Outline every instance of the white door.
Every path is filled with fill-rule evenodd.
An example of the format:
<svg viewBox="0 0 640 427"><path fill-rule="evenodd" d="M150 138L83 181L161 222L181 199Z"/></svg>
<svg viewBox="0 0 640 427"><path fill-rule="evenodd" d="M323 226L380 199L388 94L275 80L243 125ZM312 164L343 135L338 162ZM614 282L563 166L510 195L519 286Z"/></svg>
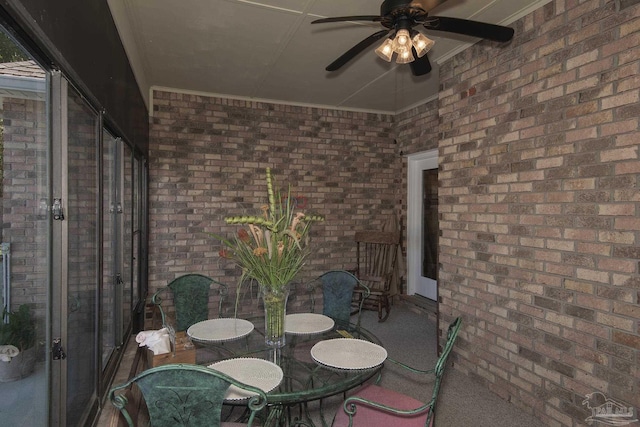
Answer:
<svg viewBox="0 0 640 427"><path fill-rule="evenodd" d="M438 227L437 184L438 156L437 150L429 151L408 156L408 180L407 257L407 272L408 284L407 289L409 295L418 294L433 300L437 300L437 267Z"/></svg>

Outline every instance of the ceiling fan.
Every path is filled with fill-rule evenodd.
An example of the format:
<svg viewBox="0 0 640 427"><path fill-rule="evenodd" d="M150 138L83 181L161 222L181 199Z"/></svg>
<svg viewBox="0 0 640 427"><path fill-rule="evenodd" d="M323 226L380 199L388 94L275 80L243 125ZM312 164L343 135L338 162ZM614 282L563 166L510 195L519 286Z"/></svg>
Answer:
<svg viewBox="0 0 640 427"><path fill-rule="evenodd" d="M377 41L387 37L381 46L376 49L376 53L385 60L390 61L395 52L397 55L396 63L409 63L412 73L417 76L424 75L430 72L432 68L426 53L435 44L414 27L471 36L494 41L505 42L511 40L514 34L514 30L508 27L464 19L439 16L428 16L430 11L447 0L383 0L380 9L380 15L372 15L332 17L314 20L312 24L352 21L365 21L378 22L385 28L366 38L354 46L326 67L326 71L336 71L360 53Z"/></svg>

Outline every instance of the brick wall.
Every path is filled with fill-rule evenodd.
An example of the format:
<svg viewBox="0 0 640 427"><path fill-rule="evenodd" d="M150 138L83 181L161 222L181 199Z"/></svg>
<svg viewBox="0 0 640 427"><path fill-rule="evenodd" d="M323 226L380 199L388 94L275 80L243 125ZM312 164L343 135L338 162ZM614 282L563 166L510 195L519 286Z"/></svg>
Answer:
<svg viewBox="0 0 640 427"><path fill-rule="evenodd" d="M46 332L42 326L46 314L48 287L48 271L46 262L48 225L46 212L41 209L41 200L47 200L47 129L45 102L7 97L2 100L2 118L4 151L2 213L3 226L2 231L2 241L11 243L11 310L16 310L20 304L28 304L38 321L38 330L39 338L44 336Z"/></svg>
<svg viewBox="0 0 640 427"><path fill-rule="evenodd" d="M438 104L438 100L437 99L426 102L422 105L400 113L395 116L395 132L399 150L402 155L409 155L438 148L439 136L438 131L439 127Z"/></svg>
<svg viewBox="0 0 640 427"><path fill-rule="evenodd" d="M305 210L323 215L327 220L312 227L312 237L316 249L300 277L305 280L329 269L353 268L355 264L355 246L352 240L356 229L379 229L399 205L401 198L396 190L400 184L402 163L393 136L393 117L387 115L342 111L224 99L188 94L155 91L150 146L150 223L149 286L151 292L181 274L196 272L211 276L232 287L236 284L239 270L218 256L221 245L207 233L230 236L238 230L223 223L225 217L256 212L266 203L265 167L270 166L280 187L285 190L291 185L293 194L306 204Z"/></svg>
<svg viewBox="0 0 640 427"><path fill-rule="evenodd" d="M640 254L639 140L640 88L640 8L635 1L618 12L614 1L554 1L515 23L516 37L506 48L484 41L442 64L439 101L440 139L440 311L443 319L464 316L464 328L456 350L458 367L499 395L541 418L549 425L583 425L590 412L582 403L586 394L599 391L618 402L640 408L639 264Z"/></svg>
<svg viewBox="0 0 640 427"><path fill-rule="evenodd" d="M402 188L399 190L402 197L402 207L400 217L403 225L406 225L408 204L407 200L408 186L407 180L408 170L408 164L405 156L431 150L438 148L439 136L438 130L439 126L438 105L438 99L429 101L422 105L400 113L395 116L395 126L394 128L399 152L403 158L401 175L402 181ZM402 246L406 249L406 227L403 227L403 242Z"/></svg>

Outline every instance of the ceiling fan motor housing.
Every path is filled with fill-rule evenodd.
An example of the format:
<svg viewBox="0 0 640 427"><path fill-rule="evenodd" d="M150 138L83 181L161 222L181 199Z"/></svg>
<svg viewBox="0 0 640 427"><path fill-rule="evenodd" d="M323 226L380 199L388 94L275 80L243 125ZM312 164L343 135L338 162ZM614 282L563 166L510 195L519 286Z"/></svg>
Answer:
<svg viewBox="0 0 640 427"><path fill-rule="evenodd" d="M419 2L410 0L386 0L381 4L380 13L381 18L380 21L381 25L389 29L394 28L399 19L407 20L411 22L411 26L415 25L420 21L426 17L427 13Z"/></svg>
<svg viewBox="0 0 640 427"><path fill-rule="evenodd" d="M381 5L380 14L382 16L389 14L396 9L403 8L407 9L411 4L413 0L384 0Z"/></svg>

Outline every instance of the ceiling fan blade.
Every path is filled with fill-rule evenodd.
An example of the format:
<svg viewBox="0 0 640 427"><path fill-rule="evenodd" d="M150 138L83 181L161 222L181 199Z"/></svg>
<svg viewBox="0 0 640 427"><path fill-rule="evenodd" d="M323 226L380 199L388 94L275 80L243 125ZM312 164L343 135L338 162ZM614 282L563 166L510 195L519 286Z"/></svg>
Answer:
<svg viewBox="0 0 640 427"><path fill-rule="evenodd" d="M377 15L366 15L362 16L353 16L333 17L318 19L311 22L312 24L325 23L337 22L354 21L369 21L376 22L381 20L381 17Z"/></svg>
<svg viewBox="0 0 640 427"><path fill-rule="evenodd" d="M457 18L435 16L431 16L424 24L425 29L449 32L471 36L495 41L504 42L511 40L514 34L514 29L504 26Z"/></svg>
<svg viewBox="0 0 640 427"><path fill-rule="evenodd" d="M344 65L353 58L368 47L388 34L390 30L386 29L377 32L371 35L360 42L354 46L325 68L328 71L335 71Z"/></svg>
<svg viewBox="0 0 640 427"><path fill-rule="evenodd" d="M428 74L432 69L430 62L426 54L418 58L416 50L412 46L412 53L414 54L415 60L409 63L413 76L420 76Z"/></svg>

